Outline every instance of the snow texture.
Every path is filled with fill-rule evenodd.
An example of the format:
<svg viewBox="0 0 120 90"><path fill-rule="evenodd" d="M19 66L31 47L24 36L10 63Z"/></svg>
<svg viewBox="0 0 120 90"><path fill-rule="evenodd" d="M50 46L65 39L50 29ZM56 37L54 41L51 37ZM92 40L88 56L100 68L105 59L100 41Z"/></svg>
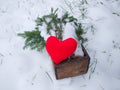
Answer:
<svg viewBox="0 0 120 90"><path fill-rule="evenodd" d="M65 0L0 0L0 90L56 90L120 90L120 1L118 0L87 0L88 2L88 15L91 23L94 25L95 29L94 31L90 30L89 29L85 35L88 39L88 42L86 42L85 46L91 58L90 67L87 74L65 79L60 80L56 80L55 77L53 68L51 60L45 49L41 52L32 51L28 49L24 50L22 48L24 44L24 40L16 35L18 34L16 33L33 30L35 26L35 22L34 21L38 16L42 16L49 13L51 7L56 8L61 8L66 8ZM62 10L63 9L60 9L60 15L62 11ZM78 1L76 0L70 0L73 1ZM65 27L68 28L70 27Z"/></svg>

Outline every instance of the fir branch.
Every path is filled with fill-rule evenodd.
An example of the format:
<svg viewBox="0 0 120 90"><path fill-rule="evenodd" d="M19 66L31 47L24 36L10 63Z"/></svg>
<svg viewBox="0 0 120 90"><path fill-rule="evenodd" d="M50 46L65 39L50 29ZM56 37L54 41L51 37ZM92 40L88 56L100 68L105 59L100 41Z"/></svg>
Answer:
<svg viewBox="0 0 120 90"><path fill-rule="evenodd" d="M77 21L79 20L73 16L72 16L67 12L62 15L60 19L58 16L58 12L57 14L58 9L54 10L55 9L51 8L51 13L47 15L41 16L43 17L39 17L34 21L36 22L36 26L35 30L31 31L26 31L23 33L19 33L18 36L20 36L24 38L25 38L25 44L23 48L24 49L28 48L28 47L32 49L37 49L39 51L43 49L45 45L45 41L43 37L39 34L42 32L38 30L40 27L41 26L44 24L46 25L46 29L48 34L51 35L51 31L52 29L55 33L57 38L61 39L62 41L62 36L64 29L65 25L68 23L72 23L75 29L75 31L78 41L82 42L82 43L86 41L85 37L84 39L82 35L84 34L84 31L81 23Z"/></svg>
<svg viewBox="0 0 120 90"><path fill-rule="evenodd" d="M18 36L20 36L24 38L25 38L25 44L23 48L24 49L28 48L28 47L32 49L32 50L35 49L38 51L40 51L44 48L45 44L45 42L44 38L40 35L40 31L38 30L34 30L32 31L26 31L23 33L19 33Z"/></svg>
<svg viewBox="0 0 120 90"><path fill-rule="evenodd" d="M75 31L78 41L82 41L80 42L83 43L87 41L87 39L82 37L83 34L85 33L82 27L82 24L80 23L76 23L75 21L74 25L75 23L75 29L76 27Z"/></svg>
<svg viewBox="0 0 120 90"><path fill-rule="evenodd" d="M46 27L47 33L51 35L51 30L54 30L55 33L57 38L61 39L62 41L62 34L64 30L63 31L64 28L63 27L68 23L72 23L73 22L76 32L77 39L82 42L85 42L85 40L82 36L82 35L84 32L83 28L82 27L81 23L78 22L78 19L73 16L70 16L68 12L64 13L60 19L58 16L58 12L57 14L58 8L55 10L52 8L51 9L51 13L47 15L44 15L44 16L40 18L39 16L36 21L37 25L38 26L42 26L44 22L45 25L46 23L47 29Z"/></svg>

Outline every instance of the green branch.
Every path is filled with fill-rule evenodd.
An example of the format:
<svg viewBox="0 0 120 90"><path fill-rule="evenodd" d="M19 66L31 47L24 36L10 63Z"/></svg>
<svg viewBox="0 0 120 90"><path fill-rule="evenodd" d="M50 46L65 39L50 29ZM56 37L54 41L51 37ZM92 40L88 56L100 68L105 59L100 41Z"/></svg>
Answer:
<svg viewBox="0 0 120 90"><path fill-rule="evenodd" d="M51 9L51 13L47 15L41 16L43 17L38 17L36 21L34 22L36 22L36 26L35 30L31 31L26 31L23 33L18 34L18 36L20 36L24 38L25 38L25 44L23 48L25 49L29 47L32 49L38 49L36 50L41 51L45 46L45 42L44 38L40 35L41 32L37 29L40 29L40 25L41 27L44 23L47 27L46 28L48 34L51 35L51 34L52 29L55 33L57 38L59 38L61 40L62 40L62 36L64 29L64 28L67 23L71 23L75 24L73 25L75 29L76 37L77 35L77 40L81 42L84 42L86 39L81 36L84 34L84 31L81 23L78 22L78 19L73 16L70 16L68 12L64 13L61 17L60 19L58 16L58 12L57 14L58 9L54 10L53 9L52 7Z"/></svg>
<svg viewBox="0 0 120 90"><path fill-rule="evenodd" d="M23 48L24 49L28 48L28 47L32 49L36 49L37 51L41 51L45 46L45 41L43 37L41 37L40 32L39 30L34 30L32 31L26 31L23 33L19 33L18 36L20 36L24 38L25 38L25 44Z"/></svg>

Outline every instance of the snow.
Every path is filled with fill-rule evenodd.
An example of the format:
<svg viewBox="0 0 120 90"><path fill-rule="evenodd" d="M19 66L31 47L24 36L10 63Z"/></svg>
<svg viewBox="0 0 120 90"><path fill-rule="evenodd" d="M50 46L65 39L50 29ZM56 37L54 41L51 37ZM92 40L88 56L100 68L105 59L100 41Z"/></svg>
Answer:
<svg viewBox="0 0 120 90"><path fill-rule="evenodd" d="M87 0L88 2L88 17L91 19L87 21L89 21L93 24L95 28L94 33L90 30L88 30L85 36L86 37L88 38L88 42L86 42L85 46L90 55L91 59L90 67L87 74L65 79L60 80L56 80L55 77L53 68L51 60L45 49L42 52L32 51L28 49L27 50L23 50L22 48L24 44L24 40L16 35L18 34L16 33L33 30L35 25L35 24L34 20L38 17L36 16L42 16L49 13L51 7L56 8L58 8L56 7L67 9L64 0L1 0L0 3L0 90L56 90L92 90L120 90L120 84L119 86L120 80L120 58L120 29L120 15L120 1L118 0ZM60 15L62 11L62 9L61 8L60 10ZM74 1L78 1L76 0L71 0L71 2Z"/></svg>

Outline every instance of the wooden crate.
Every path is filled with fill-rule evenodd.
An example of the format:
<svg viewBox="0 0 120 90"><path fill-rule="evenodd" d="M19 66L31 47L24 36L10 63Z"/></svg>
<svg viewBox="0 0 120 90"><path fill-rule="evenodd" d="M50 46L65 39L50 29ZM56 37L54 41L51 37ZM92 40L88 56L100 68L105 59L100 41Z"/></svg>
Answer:
<svg viewBox="0 0 120 90"><path fill-rule="evenodd" d="M68 59L57 65L58 64L54 64L55 73L56 77L56 79L61 79L75 76L87 73L90 61L90 58L86 50L83 46L82 44L82 49L84 53L84 56L83 57L79 56L74 56L74 58L72 59Z"/></svg>

